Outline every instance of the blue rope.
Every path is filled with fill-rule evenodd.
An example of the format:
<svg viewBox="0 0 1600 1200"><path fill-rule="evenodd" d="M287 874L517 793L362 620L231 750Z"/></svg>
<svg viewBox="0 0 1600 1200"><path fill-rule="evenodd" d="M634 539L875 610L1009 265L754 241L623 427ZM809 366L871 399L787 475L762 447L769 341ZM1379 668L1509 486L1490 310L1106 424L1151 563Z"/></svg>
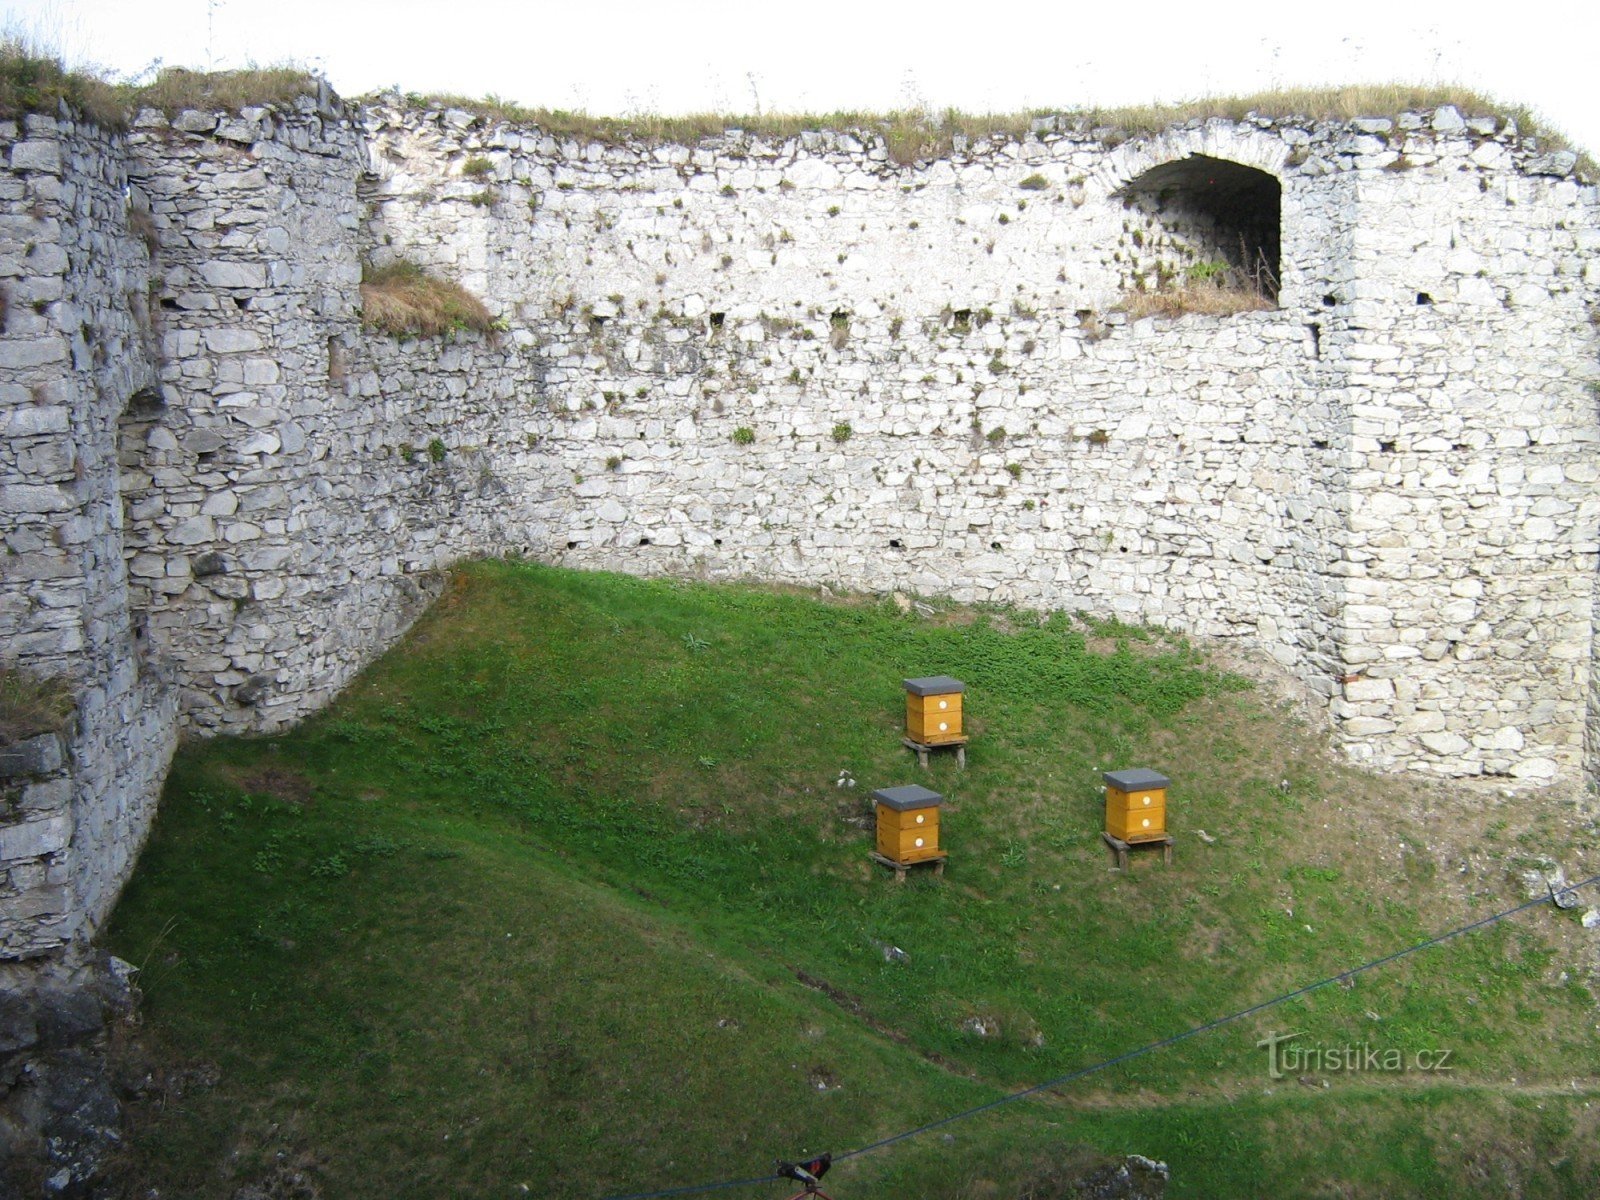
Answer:
<svg viewBox="0 0 1600 1200"><path fill-rule="evenodd" d="M1468 933L1478 930L1535 907L1551 903L1554 894L1569 895L1600 881L1599 874L1549 894L1435 936L1401 950L1175 1034L974 1107L932 1121L832 1157L835 1163L875 1151L893 1144L1080 1079L1255 1014ZM607 1197L603 1200L648 1200L753 1185L780 1179L775 1173L766 1176Z"/></svg>

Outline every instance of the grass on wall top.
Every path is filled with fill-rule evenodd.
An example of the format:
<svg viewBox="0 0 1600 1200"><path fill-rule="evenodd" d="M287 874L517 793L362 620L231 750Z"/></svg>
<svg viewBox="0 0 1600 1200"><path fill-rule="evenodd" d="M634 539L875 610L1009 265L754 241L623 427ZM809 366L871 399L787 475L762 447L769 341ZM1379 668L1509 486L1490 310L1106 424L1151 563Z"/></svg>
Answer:
<svg viewBox="0 0 1600 1200"><path fill-rule="evenodd" d="M207 72L174 67L161 71L152 82L142 85L116 84L89 71L67 68L58 56L40 49L19 38L0 39L0 117L13 118L28 113L54 113L62 103L102 127L113 130L126 129L131 113L142 108L156 108L170 116L182 110L235 111L246 106L272 104L289 108L302 96L318 94L317 78L299 66L285 65Z"/></svg>
<svg viewBox="0 0 1600 1200"><path fill-rule="evenodd" d="M107 128L120 129L126 125L126 106L112 85L89 73L67 69L57 57L39 51L17 38L0 39L0 118L14 118L27 113L55 111L63 102Z"/></svg>
<svg viewBox="0 0 1600 1200"><path fill-rule="evenodd" d="M898 110L884 113L844 110L822 113L635 115L620 118L569 110L522 106L493 95L477 99L456 95L407 93L402 99L415 109L453 107L475 114L486 121L535 126L551 135L608 143L635 141L692 145L734 129L765 137L787 139L804 132L831 130L881 135L892 158L902 164L949 155L956 137L1026 136L1037 118L1058 114L1065 125L1100 131L1111 141L1150 135L1190 120L1216 117L1238 121L1250 115L1316 121L1344 121L1359 117L1390 117L1452 105L1466 117L1510 118L1522 134L1539 136L1551 148L1570 148L1567 138L1537 120L1526 107L1508 104L1460 86L1391 83L1274 90L1237 96L1207 97L1175 103L1069 110L1035 109L1011 113L972 114L952 108L940 111Z"/></svg>
<svg viewBox="0 0 1600 1200"><path fill-rule="evenodd" d="M1572 148L1565 136L1538 121L1526 107L1507 104L1461 86L1390 83L1274 90L1237 96L1207 97L1177 103L1071 110L1040 109L989 114L911 109L879 113L844 110L822 113L636 115L619 118L545 107L526 107L492 95L476 98L445 94L406 93L403 100L413 108L457 107L487 120L535 126L554 135L604 142L636 141L693 144L735 128L766 137L789 138L808 131L853 131L882 136L891 158L902 165L949 155L956 137L1025 136L1038 116L1060 115L1065 122L1115 141L1152 134L1185 121L1210 117L1240 120L1250 115L1334 121L1363 117L1386 117L1453 104L1466 117L1491 116L1514 121L1521 134L1537 136L1551 149ZM62 101L107 128L123 129L131 112L146 106L171 114L190 108L218 111L262 104L289 106L301 96L318 93L318 80L308 69L291 64L213 72L168 67L147 85L117 85L84 70L68 70L59 57L18 38L0 41L0 118L54 110Z"/></svg>
<svg viewBox="0 0 1600 1200"><path fill-rule="evenodd" d="M300 97L318 94L318 81L311 72L292 64L227 71L204 72L178 68L164 69L150 84L119 89L119 93L130 109L155 108L171 116L182 110L233 111L247 106L272 104L289 109Z"/></svg>

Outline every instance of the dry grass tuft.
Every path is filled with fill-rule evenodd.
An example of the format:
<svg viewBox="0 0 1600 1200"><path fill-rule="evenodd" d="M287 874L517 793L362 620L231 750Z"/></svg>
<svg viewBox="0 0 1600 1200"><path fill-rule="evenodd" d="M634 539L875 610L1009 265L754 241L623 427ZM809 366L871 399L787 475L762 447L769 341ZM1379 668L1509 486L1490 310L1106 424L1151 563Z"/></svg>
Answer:
<svg viewBox="0 0 1600 1200"><path fill-rule="evenodd" d="M25 671L11 668L0 668L0 744L8 744L60 728L73 711L74 706L69 686L61 679L41 679Z"/></svg>
<svg viewBox="0 0 1600 1200"><path fill-rule="evenodd" d="M415 263L400 261L382 267L366 267L361 286L364 322L368 327L399 337L413 336L430 337L461 331L491 332L494 328L493 318L479 299L457 284L430 275Z"/></svg>
<svg viewBox="0 0 1600 1200"><path fill-rule="evenodd" d="M1474 91L1450 85L1415 85L1392 83L1354 85L1342 87L1280 89L1239 96L1209 97L1172 104L1085 110L1072 116L1095 126L1111 127L1127 134L1150 134L1187 120L1217 117L1238 121L1250 115L1268 117L1342 121L1360 117L1393 118L1406 111L1427 111L1447 104L1456 107L1464 117L1489 116L1514 118L1523 133L1533 132L1533 122L1522 109L1499 102Z"/></svg>
<svg viewBox="0 0 1600 1200"><path fill-rule="evenodd" d="M694 144L735 131L783 141L807 132L833 131L882 138L891 158L902 165L947 155L957 134L973 139L996 134L1019 137L1028 133L1034 113L974 115L951 109L938 114L919 110L899 110L883 113L843 110L826 113L740 115L701 113L674 115L644 114L626 117L600 116L578 111L521 106L493 96L477 99L455 95L405 95L404 102L413 109L458 108L487 122L536 127L550 135L609 144L632 141L654 144Z"/></svg>
<svg viewBox="0 0 1600 1200"><path fill-rule="evenodd" d="M53 113L63 101L72 109L105 128L119 130L126 127L126 110L115 89L103 80L84 72L68 70L57 56L39 50L20 38L7 37L0 41L0 117L13 118L28 113Z"/></svg>
<svg viewBox="0 0 1600 1200"><path fill-rule="evenodd" d="M119 92L129 108L154 108L170 116L186 109L210 111L234 111L247 106L272 105L286 109L293 108L299 97L318 95L318 80L305 68L284 64L270 67L253 67L234 71L204 72L175 67L162 70L154 81L142 86L120 88Z"/></svg>
<svg viewBox="0 0 1600 1200"><path fill-rule="evenodd" d="M1190 313L1214 315L1232 315L1240 313L1272 310L1277 307L1271 298L1254 288L1228 285L1187 284L1182 286L1149 292L1132 292L1125 296L1119 307L1132 320L1153 316L1173 317Z"/></svg>

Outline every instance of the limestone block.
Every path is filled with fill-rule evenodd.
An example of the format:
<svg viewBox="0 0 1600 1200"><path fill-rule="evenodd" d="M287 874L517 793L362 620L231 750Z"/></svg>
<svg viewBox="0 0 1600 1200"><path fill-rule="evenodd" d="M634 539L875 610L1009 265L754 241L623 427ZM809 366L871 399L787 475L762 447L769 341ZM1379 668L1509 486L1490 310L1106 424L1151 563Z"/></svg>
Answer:
<svg viewBox="0 0 1600 1200"><path fill-rule="evenodd" d="M60 769L63 763L63 751L60 737L54 733L45 733L21 741L0 746L0 778L11 778L47 775Z"/></svg>
<svg viewBox="0 0 1600 1200"><path fill-rule="evenodd" d="M215 354L245 353L261 349L264 343L260 335L252 330L237 328L212 328L204 331L202 336L207 350ZM218 285L222 286L245 286L243 285Z"/></svg>
<svg viewBox="0 0 1600 1200"><path fill-rule="evenodd" d="M45 172L51 174L60 174L62 168L61 159L61 144L54 140L17 141L11 148L10 161L13 170Z"/></svg>
<svg viewBox="0 0 1600 1200"><path fill-rule="evenodd" d="M209 286L219 288L236 288L262 290L267 287L267 269L262 263L219 260L211 260L199 264L198 269L201 276Z"/></svg>
<svg viewBox="0 0 1600 1200"><path fill-rule="evenodd" d="M23 370L62 362L68 358L68 345L63 339L51 337L30 339L12 338L0 339L0 369Z"/></svg>
<svg viewBox="0 0 1600 1200"><path fill-rule="evenodd" d="M1532 757L1518 762L1511 767L1510 774L1516 779L1538 782L1546 782L1554 779L1559 774L1559 764L1547 757Z"/></svg>
<svg viewBox="0 0 1600 1200"><path fill-rule="evenodd" d="M217 127L217 117L213 114L196 110L182 110L171 121L172 127L184 132L195 133L208 133Z"/></svg>
<svg viewBox="0 0 1600 1200"><path fill-rule="evenodd" d="M15 515L30 515L68 512L78 508L78 502L61 487L49 485L14 484L0 487L0 513Z"/></svg>
<svg viewBox="0 0 1600 1200"><path fill-rule="evenodd" d="M27 821L0 827L0 862L35 858L55 853L65 848L71 836L72 822L70 816L62 815L38 820Z"/></svg>
<svg viewBox="0 0 1600 1200"><path fill-rule="evenodd" d="M1456 733L1448 731L1419 734L1417 741L1432 753L1444 757L1454 757L1471 750L1471 744L1467 739Z"/></svg>
<svg viewBox="0 0 1600 1200"><path fill-rule="evenodd" d="M167 533L167 540L182 546L197 545L214 540L216 533L215 521L209 516L195 516L180 522Z"/></svg>
<svg viewBox="0 0 1600 1200"><path fill-rule="evenodd" d="M1396 731L1396 722L1384 718L1364 717L1353 717L1344 721L1341 727L1346 736L1361 738L1382 736Z"/></svg>
<svg viewBox="0 0 1600 1200"><path fill-rule="evenodd" d="M70 412L65 406L30 406L14 408L7 417L5 428L8 437L17 438L64 433L70 428Z"/></svg>

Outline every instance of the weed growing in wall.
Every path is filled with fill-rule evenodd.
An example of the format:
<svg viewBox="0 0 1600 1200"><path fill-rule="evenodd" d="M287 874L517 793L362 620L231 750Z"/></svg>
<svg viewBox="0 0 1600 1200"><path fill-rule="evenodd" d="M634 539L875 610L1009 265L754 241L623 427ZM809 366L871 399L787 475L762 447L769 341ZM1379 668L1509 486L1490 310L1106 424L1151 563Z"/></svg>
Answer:
<svg viewBox="0 0 1600 1200"><path fill-rule="evenodd" d="M66 681L59 679L42 679L24 670L0 668L0 745L18 741L50 730L59 729L73 710L71 690Z"/></svg>

